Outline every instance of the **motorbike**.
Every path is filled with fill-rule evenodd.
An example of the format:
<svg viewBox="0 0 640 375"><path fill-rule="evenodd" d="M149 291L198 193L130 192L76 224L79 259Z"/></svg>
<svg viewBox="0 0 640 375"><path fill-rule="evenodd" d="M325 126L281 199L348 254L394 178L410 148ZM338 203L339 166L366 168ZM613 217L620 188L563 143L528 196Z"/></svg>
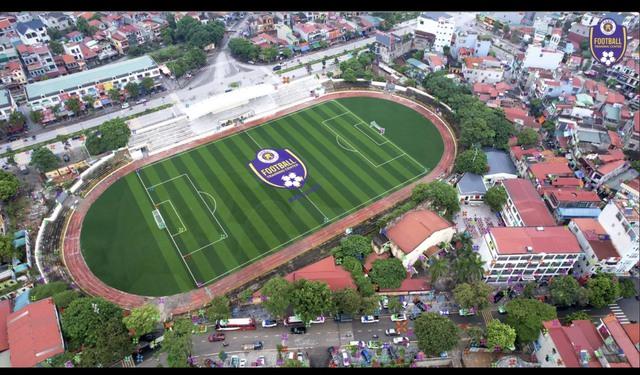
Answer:
<svg viewBox="0 0 640 375"><path fill-rule="evenodd" d="M223 342L222 346L225 347L227 347L229 344L230 343L224 342Z"/></svg>

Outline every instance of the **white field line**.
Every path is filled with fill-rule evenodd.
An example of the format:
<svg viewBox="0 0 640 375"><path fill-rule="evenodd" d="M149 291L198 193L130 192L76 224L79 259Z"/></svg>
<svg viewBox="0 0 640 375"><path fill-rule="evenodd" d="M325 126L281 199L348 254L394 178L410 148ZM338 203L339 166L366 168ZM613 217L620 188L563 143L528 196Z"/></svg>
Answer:
<svg viewBox="0 0 640 375"><path fill-rule="evenodd" d="M174 234L171 234L172 238L178 235L187 231L188 230L175 207L170 199L168 199L157 204L158 207L163 204L167 203L168 202L171 206L179 220L180 220L181 226L179 229L178 233Z"/></svg>
<svg viewBox="0 0 640 375"><path fill-rule="evenodd" d="M336 142L339 146L345 150L350 152L354 152L358 153L358 151L354 149L350 149L345 147L345 146L341 144L339 140L341 137L338 135L336 135Z"/></svg>
<svg viewBox="0 0 640 375"><path fill-rule="evenodd" d="M229 237L228 236L228 235L224 228L219 221L214 212L207 203L205 199L202 196L201 192L198 190L188 174L186 174L186 176L193 188L198 194L204 204L214 219L217 223L224 234L225 238ZM217 208L217 202L214 197L214 201ZM209 196L213 198L210 194L207 193Z"/></svg>
<svg viewBox="0 0 640 375"><path fill-rule="evenodd" d="M184 176L184 174L180 174L182 175L176 176L167 180L153 185L148 188L148 189L152 189L156 187L174 180L180 178Z"/></svg>
<svg viewBox="0 0 640 375"><path fill-rule="evenodd" d="M249 137L258 147L258 148L262 149L262 147L249 133L249 131L246 131L246 133Z"/></svg>
<svg viewBox="0 0 640 375"><path fill-rule="evenodd" d="M358 126L358 125L363 124L365 124L366 127L366 123L357 123L354 125L352 125L366 136L373 142L377 145L380 146L381 146L389 142L389 139L385 137L381 134L379 135L385 139L385 141L381 143L379 143Z"/></svg>
<svg viewBox="0 0 640 375"><path fill-rule="evenodd" d="M303 192L302 189L297 189L299 190L301 194L303 194L312 205L321 213L323 217L324 223L329 222L328 216L310 199L308 195Z"/></svg>

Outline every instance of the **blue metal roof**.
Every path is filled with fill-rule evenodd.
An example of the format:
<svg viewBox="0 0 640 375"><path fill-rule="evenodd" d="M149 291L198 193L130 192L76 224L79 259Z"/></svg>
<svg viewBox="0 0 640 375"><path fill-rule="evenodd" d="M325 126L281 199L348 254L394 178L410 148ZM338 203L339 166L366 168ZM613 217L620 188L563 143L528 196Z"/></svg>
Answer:
<svg viewBox="0 0 640 375"><path fill-rule="evenodd" d="M486 193L486 188L483 181L482 176L476 174L470 173L465 173L458 183L458 189L461 194L465 195L478 194L482 194Z"/></svg>
<svg viewBox="0 0 640 375"><path fill-rule="evenodd" d="M16 23L16 29L20 34L24 34L29 28L36 30L36 29L43 28L45 27L42 21L38 19L33 19L32 21L21 23L23 22L20 22Z"/></svg>
<svg viewBox="0 0 640 375"><path fill-rule="evenodd" d="M557 211L559 216L566 218L596 218L600 215L601 211L599 208L558 208Z"/></svg>
<svg viewBox="0 0 640 375"><path fill-rule="evenodd" d="M428 65L418 60L413 58L409 58L408 60L407 58L407 63L419 69L423 70L428 71L429 69Z"/></svg>
<svg viewBox="0 0 640 375"><path fill-rule="evenodd" d="M510 157L506 152L491 148L483 149L487 157L487 161L489 166L489 172L486 174L490 174L505 173L510 174L517 175L517 171Z"/></svg>

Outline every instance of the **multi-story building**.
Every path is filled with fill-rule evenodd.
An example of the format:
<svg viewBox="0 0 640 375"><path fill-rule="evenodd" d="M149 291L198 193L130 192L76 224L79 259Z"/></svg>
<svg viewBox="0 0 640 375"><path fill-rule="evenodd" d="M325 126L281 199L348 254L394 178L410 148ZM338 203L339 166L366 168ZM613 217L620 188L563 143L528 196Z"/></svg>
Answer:
<svg viewBox="0 0 640 375"><path fill-rule="evenodd" d="M10 90L16 89L27 83L27 78L25 73L20 62L18 61L12 61L7 63L1 71L0 69L0 84L1 86Z"/></svg>
<svg viewBox="0 0 640 375"><path fill-rule="evenodd" d="M374 46L375 52L385 64L392 64L394 60L409 52L411 50L412 42L410 35L405 35L401 36L393 33L386 33L378 31L376 34L376 40Z"/></svg>
<svg viewBox="0 0 640 375"><path fill-rule="evenodd" d="M527 47L522 65L523 68L539 68L543 69L554 70L558 68L564 56L563 52L545 48L540 45L534 45L532 44Z"/></svg>
<svg viewBox="0 0 640 375"><path fill-rule="evenodd" d="M14 26L21 40L24 44L29 46L49 42L50 38L48 35L47 30L43 22L38 19L23 23L19 22Z"/></svg>
<svg viewBox="0 0 640 375"><path fill-rule="evenodd" d="M575 235L583 251L575 265L573 275L584 280L588 279L593 274L602 272L607 273L616 273L619 262L621 258L608 234L597 219L590 218L572 219L568 227Z"/></svg>
<svg viewBox="0 0 640 375"><path fill-rule="evenodd" d="M41 44L27 45L22 44L17 46L17 49L23 64L26 68L28 76L28 79L37 79L44 76L52 77L56 77L59 73L52 55L49 49L46 45Z"/></svg>
<svg viewBox="0 0 640 375"><path fill-rule="evenodd" d="M469 57L465 59L462 68L462 73L464 77L469 83L474 84L479 82L482 83L496 83L503 80L504 73L504 69L499 60L491 56L484 57Z"/></svg>
<svg viewBox="0 0 640 375"><path fill-rule="evenodd" d="M415 30L417 34L427 35L431 42L432 50L438 52L442 53L444 47L450 47L451 45L455 23L453 17L443 12L424 12L418 17Z"/></svg>
<svg viewBox="0 0 640 375"><path fill-rule="evenodd" d="M74 96L82 97L86 95L98 96L112 88L122 89L129 82L139 82L147 76L157 80L160 76L159 66L147 55L140 57L104 66L57 78L30 84L25 87L28 104L33 111L51 107L63 102L65 97Z"/></svg>
<svg viewBox="0 0 640 375"><path fill-rule="evenodd" d="M553 212L556 219L559 224L566 224L567 221L574 218L596 218L600 215L600 211L601 200L596 192L583 190L555 188L549 188L544 191L544 198L547 204Z"/></svg>
<svg viewBox="0 0 640 375"><path fill-rule="evenodd" d="M111 34L109 38L112 41L113 45L118 52L118 53L122 55L126 54L129 48L129 40L126 35L123 34L118 31L116 32Z"/></svg>
<svg viewBox="0 0 640 375"><path fill-rule="evenodd" d="M294 46L298 44L298 39L294 36L293 32L290 27L285 24L280 23L275 25L276 34L277 38L284 41L290 46Z"/></svg>
<svg viewBox="0 0 640 375"><path fill-rule="evenodd" d="M568 165L566 158L550 158L542 162L531 164L528 167L527 175L533 183L535 188L539 190L544 187L552 187L555 179L563 177L574 177L574 172Z"/></svg>
<svg viewBox="0 0 640 375"><path fill-rule="evenodd" d="M621 86L620 91L627 93L632 93L637 92L638 84L640 81L640 65L637 60L631 59L627 59L623 62L619 63L608 69L606 75L610 78L614 79Z"/></svg>
<svg viewBox="0 0 640 375"><path fill-rule="evenodd" d="M502 218L507 226L512 227L543 226L552 226L556 224L555 220L551 215L540 196L536 191L530 181L523 179L509 179L502 182L507 194L507 201L500 212Z"/></svg>
<svg viewBox="0 0 640 375"><path fill-rule="evenodd" d="M580 255L582 250L574 234L565 227L560 226L544 227L490 227L484 236L479 250L479 254L484 262L485 276L485 282L499 284L522 281L538 281L547 280L555 276L567 275Z"/></svg>
<svg viewBox="0 0 640 375"><path fill-rule="evenodd" d="M492 42L490 38L480 38L477 33L467 32L456 35L455 44L451 46L451 54L454 58L458 58L461 54L461 49L464 49L462 54L466 55L465 57L471 56L478 57L483 57L488 55Z"/></svg>
<svg viewBox="0 0 640 375"><path fill-rule="evenodd" d="M16 111L17 108L9 90L3 89L5 90L0 90L0 121L7 121L9 118L12 112Z"/></svg>
<svg viewBox="0 0 640 375"><path fill-rule="evenodd" d="M3 37L14 31L15 20L16 19L12 17L0 16L0 37Z"/></svg>
<svg viewBox="0 0 640 375"><path fill-rule="evenodd" d="M609 200L598 218L599 222L608 234L620 256L616 273L621 275L628 272L639 262L640 242L640 234L639 236L640 224L638 202L631 199L618 199Z"/></svg>
<svg viewBox="0 0 640 375"><path fill-rule="evenodd" d="M323 35L321 28L319 28L317 24L310 22L305 23L296 23L293 27L293 31L299 35L300 37L308 42L314 41L322 39Z"/></svg>
<svg viewBox="0 0 640 375"><path fill-rule="evenodd" d="M46 27L58 30L62 30L67 29L71 26L71 21L68 15L58 12L52 12L39 15L40 20L44 23Z"/></svg>

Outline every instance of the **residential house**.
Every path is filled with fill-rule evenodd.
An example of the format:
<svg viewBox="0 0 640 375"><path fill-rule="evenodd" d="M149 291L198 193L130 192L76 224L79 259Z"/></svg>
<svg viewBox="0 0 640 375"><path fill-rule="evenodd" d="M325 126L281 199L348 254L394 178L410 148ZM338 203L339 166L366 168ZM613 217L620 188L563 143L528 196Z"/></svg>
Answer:
<svg viewBox="0 0 640 375"><path fill-rule="evenodd" d="M477 174L466 172L457 184L458 195L460 199L470 203L483 200L486 190L490 188L496 184L508 179L515 179L518 177L516 168L509 156L506 152L490 148L486 148L479 152L484 152L487 158L487 163L490 169L481 176Z"/></svg>
<svg viewBox="0 0 640 375"><path fill-rule="evenodd" d="M7 63L1 71L0 69L0 86L6 88L10 90L20 89L23 85L27 83L27 77L21 64L20 61L15 61L15 60Z"/></svg>
<svg viewBox="0 0 640 375"><path fill-rule="evenodd" d="M574 23L570 28L567 36L567 40L576 44L579 48L582 42L588 40L589 34L589 27L578 23Z"/></svg>
<svg viewBox="0 0 640 375"><path fill-rule="evenodd" d="M609 201L605 207L603 208L598 220L609 236L620 257L617 268L615 273L620 274L628 273L639 261L640 243L639 239L640 221L638 202L632 199L627 199L617 198Z"/></svg>
<svg viewBox="0 0 640 375"><path fill-rule="evenodd" d="M261 48L265 48L271 46L276 46L277 48L278 43L278 39L270 35L263 33L261 33L251 39L252 43L257 46Z"/></svg>
<svg viewBox="0 0 640 375"><path fill-rule="evenodd" d="M28 79L37 79L46 75L49 77L55 77L59 74L51 53L48 47L42 44L29 45L19 44L17 49L23 64L26 68L28 76Z"/></svg>
<svg viewBox="0 0 640 375"><path fill-rule="evenodd" d="M552 70L557 69L562 61L564 54L562 51L558 51L545 48L539 45L530 44L527 48L522 65L523 68L538 68Z"/></svg>
<svg viewBox="0 0 640 375"><path fill-rule="evenodd" d="M628 180L621 183L617 195L625 198L631 200L640 201L640 180L636 178Z"/></svg>
<svg viewBox="0 0 640 375"><path fill-rule="evenodd" d="M535 281L539 282L560 275L567 275L580 255L582 250L574 234L564 227L560 226L536 227L489 227L480 245L479 254L484 262L485 276L485 282L490 283L505 284L515 282Z"/></svg>
<svg viewBox="0 0 640 375"><path fill-rule="evenodd" d="M529 180L519 178L506 180L502 182L507 194L507 201L500 212L502 218L507 227L523 227L546 226L554 226L556 222L538 193Z"/></svg>
<svg viewBox="0 0 640 375"><path fill-rule="evenodd" d="M562 95L574 95L578 93L579 87L574 86L572 80L562 81L554 79L539 78L532 87L533 95L537 98L541 99L550 98L556 98Z"/></svg>
<svg viewBox="0 0 640 375"><path fill-rule="evenodd" d="M415 30L416 36L420 35L422 39L427 39L429 40L427 48L440 53L444 52L444 47L450 47L451 45L455 25L454 18L450 15L444 12L424 12L418 17Z"/></svg>
<svg viewBox="0 0 640 375"><path fill-rule="evenodd" d="M24 23L31 22L33 19L32 13L30 12L23 11L14 16L16 17L16 21L20 23Z"/></svg>
<svg viewBox="0 0 640 375"><path fill-rule="evenodd" d="M298 44L298 39L294 36L293 32L290 27L285 24L276 24L275 26L276 34L277 38L286 42L286 45L290 46L294 46Z"/></svg>
<svg viewBox="0 0 640 375"><path fill-rule="evenodd" d="M436 72L445 69L445 64L443 60L439 55L430 53L426 53L428 54L425 54L424 58L431 71L432 72Z"/></svg>
<svg viewBox="0 0 640 375"><path fill-rule="evenodd" d="M60 31L61 30L68 29L71 25L71 21L68 15L58 12L49 12L51 13L46 13L39 16L40 20L44 23L47 28L52 28Z"/></svg>
<svg viewBox="0 0 640 375"><path fill-rule="evenodd" d="M61 56L62 60L63 63L66 71L71 74L76 72L81 71L84 65L84 61L80 59L80 60L71 55L66 54ZM82 65L80 64L82 61Z"/></svg>
<svg viewBox="0 0 640 375"><path fill-rule="evenodd" d="M92 20L88 22L88 24L90 27L94 27L101 31L103 31L107 29L107 25L102 22L102 21L95 19Z"/></svg>
<svg viewBox="0 0 640 375"><path fill-rule="evenodd" d="M640 151L640 111L636 111L632 119L627 121L623 129L624 137L624 148L634 151Z"/></svg>
<svg viewBox="0 0 640 375"><path fill-rule="evenodd" d="M404 74L408 76L421 82L426 76L431 71L430 66L420 61L413 58L410 58L406 60L409 69Z"/></svg>
<svg viewBox="0 0 640 375"><path fill-rule="evenodd" d="M34 367L38 364L65 351L58 313L51 297L46 299L31 303L19 310L14 312L7 317L7 329L9 345L11 367Z"/></svg>
<svg viewBox="0 0 640 375"><path fill-rule="evenodd" d="M362 35L367 35L371 33L376 31L376 29L385 21L380 18L367 15L360 15L357 22L360 27L360 31Z"/></svg>
<svg viewBox="0 0 640 375"><path fill-rule="evenodd" d="M578 161L583 172L585 181L594 188L598 188L613 177L619 175L630 167L624 160L624 155L619 149L615 152L604 154L591 154L579 158Z"/></svg>
<svg viewBox="0 0 640 375"><path fill-rule="evenodd" d="M545 188L543 197L554 215L559 224L565 224L570 220L576 218L597 218L601 211L599 207L601 204L601 200L596 192L592 191L579 190L575 188L554 188ZM568 179L573 181L574 179Z"/></svg>
<svg viewBox="0 0 640 375"><path fill-rule="evenodd" d="M302 39L309 42L320 40L323 38L322 31L316 24L311 22L306 23L296 23L293 27L293 31L299 35Z"/></svg>
<svg viewBox="0 0 640 375"><path fill-rule="evenodd" d="M147 35L148 40L162 40L162 33L163 25L162 23L158 23L150 19L149 20L145 20L138 23L138 27L142 30L145 35Z"/></svg>
<svg viewBox="0 0 640 375"><path fill-rule="evenodd" d="M549 187L553 186L553 181L561 177L574 177L574 173L568 165L566 158L549 158L544 161L528 165L527 176L533 183L536 189L539 190L544 187Z"/></svg>
<svg viewBox="0 0 640 375"><path fill-rule="evenodd" d="M68 42L71 43L78 43L82 41L84 37L83 34L78 31L73 31L65 35Z"/></svg>
<svg viewBox="0 0 640 375"><path fill-rule="evenodd" d="M539 129L541 126L531 114L530 116L528 109L524 106L519 107L513 107L501 108L503 111L506 119L512 122L518 130L519 129L528 128Z"/></svg>
<svg viewBox="0 0 640 375"><path fill-rule="evenodd" d="M121 34L127 37L129 41L129 45L136 44L144 44L146 41L144 37L143 32L137 27L134 25L126 24L119 27L117 31Z"/></svg>
<svg viewBox="0 0 640 375"><path fill-rule="evenodd" d="M294 271L284 276L284 279L288 281L293 282L300 280L316 281L326 283L329 288L333 291L337 291L347 288L352 289L356 289L356 286L350 273L342 267L335 264L335 259L332 255L319 261Z"/></svg>
<svg viewBox="0 0 640 375"><path fill-rule="evenodd" d="M411 50L412 42L411 37L407 35L400 36L393 33L386 33L378 31L376 34L376 40L374 46L374 50L377 56L379 56L382 61L387 64L392 64L394 60L402 56Z"/></svg>
<svg viewBox="0 0 640 375"><path fill-rule="evenodd" d="M111 34L109 38L113 44L113 45L119 54L124 55L128 52L129 46L129 40L126 35L118 31L112 34Z"/></svg>
<svg viewBox="0 0 640 375"><path fill-rule="evenodd" d="M390 250L392 255L401 260L405 268L409 268L423 255L430 256L438 252L437 246L441 243L449 243L456 231L455 226L434 212L424 209L416 209L406 213L389 224L382 232L390 241Z"/></svg>
<svg viewBox="0 0 640 375"><path fill-rule="evenodd" d="M0 37L4 37L14 32L15 18L12 18L4 16L0 16Z"/></svg>
<svg viewBox="0 0 640 375"><path fill-rule="evenodd" d="M467 81L472 84L479 82L482 83L496 83L503 80L504 69L498 60L490 55L485 57L469 57L465 59L462 68L462 74Z"/></svg>
<svg viewBox="0 0 640 375"><path fill-rule="evenodd" d="M526 176L529 164L537 162L542 160L544 156L543 152L535 148L524 148L521 146L511 146L510 149L510 157L516 168L520 177Z"/></svg>
<svg viewBox="0 0 640 375"><path fill-rule="evenodd" d="M628 58L615 65L607 70L606 75L610 78L615 79L621 87L620 90L624 93L628 94L637 92L638 86L640 79L640 64L636 59Z"/></svg>
<svg viewBox="0 0 640 375"><path fill-rule="evenodd" d="M597 273L615 273L618 267L618 263L621 258L608 234L596 218L579 218L571 220L568 227L575 235L583 251L583 253L575 264L573 275L585 282L588 278Z"/></svg>
<svg viewBox="0 0 640 375"><path fill-rule="evenodd" d="M15 29L23 44L30 46L43 43L46 43L50 41L50 37L48 35L47 30L45 26L41 20L37 19L25 23L19 22L15 24Z"/></svg>
<svg viewBox="0 0 640 375"><path fill-rule="evenodd" d="M492 45L492 42L490 38L482 38L476 33L464 32L457 35L455 40L455 44L451 46L451 54L454 58L465 57L483 57L487 56Z"/></svg>
<svg viewBox="0 0 640 375"><path fill-rule="evenodd" d="M499 98L503 98L507 91L512 88L508 83L500 82L496 84L476 83L472 86L472 90L473 94L477 96L480 100L486 103L489 101L495 100Z"/></svg>
<svg viewBox="0 0 640 375"><path fill-rule="evenodd" d="M10 117L11 113L17 110L16 104L11 95L10 91L6 89L2 89L0 92L0 121L8 121L9 117Z"/></svg>
<svg viewBox="0 0 640 375"><path fill-rule="evenodd" d="M266 14L264 15L260 15L256 20L256 32L259 33L265 33L273 31L275 29L274 18L273 16Z"/></svg>
<svg viewBox="0 0 640 375"><path fill-rule="evenodd" d="M112 28L117 29L125 24L125 21L123 16L116 14L110 14L106 16L101 18L100 21L105 24L108 29Z"/></svg>

